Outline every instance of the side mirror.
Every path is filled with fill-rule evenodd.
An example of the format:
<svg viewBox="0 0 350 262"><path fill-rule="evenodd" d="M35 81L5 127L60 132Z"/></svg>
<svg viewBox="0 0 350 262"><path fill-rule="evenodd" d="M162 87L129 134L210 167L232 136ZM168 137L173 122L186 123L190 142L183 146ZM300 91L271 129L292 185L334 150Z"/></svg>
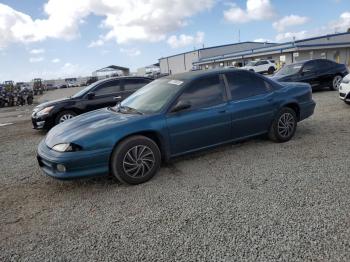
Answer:
<svg viewBox="0 0 350 262"><path fill-rule="evenodd" d="M180 100L173 108L171 111L173 113L178 112L191 108L191 103L188 101L182 101Z"/></svg>
<svg viewBox="0 0 350 262"><path fill-rule="evenodd" d="M92 100L95 96L95 93L93 92L91 92L87 94L87 96L88 100Z"/></svg>

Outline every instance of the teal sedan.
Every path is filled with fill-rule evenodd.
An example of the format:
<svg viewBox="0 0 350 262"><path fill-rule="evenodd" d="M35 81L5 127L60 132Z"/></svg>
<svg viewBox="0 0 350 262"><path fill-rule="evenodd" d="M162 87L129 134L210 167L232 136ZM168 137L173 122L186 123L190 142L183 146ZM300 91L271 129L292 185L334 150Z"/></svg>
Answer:
<svg viewBox="0 0 350 262"><path fill-rule="evenodd" d="M139 90L118 105L84 114L58 125L52 129L38 146L38 162L45 174L60 179L68 179L95 176L112 175L122 182L130 184L139 184L150 180L158 171L162 161L168 161L174 157L252 137L267 134L271 140L278 142L287 142L295 135L297 123L312 115L315 107L310 85L301 83L278 83L261 75L247 71L230 69L191 72L165 77L152 82Z"/></svg>

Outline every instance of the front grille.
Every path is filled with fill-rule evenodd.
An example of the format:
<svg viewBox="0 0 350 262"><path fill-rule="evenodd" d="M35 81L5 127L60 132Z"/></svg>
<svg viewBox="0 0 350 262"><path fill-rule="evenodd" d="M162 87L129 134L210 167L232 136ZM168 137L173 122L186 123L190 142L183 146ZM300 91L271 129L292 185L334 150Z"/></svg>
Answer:
<svg viewBox="0 0 350 262"><path fill-rule="evenodd" d="M340 93L340 95L339 93L340 97L345 97L347 95L344 93Z"/></svg>

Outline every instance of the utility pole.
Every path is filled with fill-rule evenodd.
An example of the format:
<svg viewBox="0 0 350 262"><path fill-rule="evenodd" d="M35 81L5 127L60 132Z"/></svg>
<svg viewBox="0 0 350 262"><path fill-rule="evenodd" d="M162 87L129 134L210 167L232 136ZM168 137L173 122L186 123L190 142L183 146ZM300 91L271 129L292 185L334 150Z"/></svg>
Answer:
<svg viewBox="0 0 350 262"><path fill-rule="evenodd" d="M240 29L238 31L238 43L240 43L241 42Z"/></svg>

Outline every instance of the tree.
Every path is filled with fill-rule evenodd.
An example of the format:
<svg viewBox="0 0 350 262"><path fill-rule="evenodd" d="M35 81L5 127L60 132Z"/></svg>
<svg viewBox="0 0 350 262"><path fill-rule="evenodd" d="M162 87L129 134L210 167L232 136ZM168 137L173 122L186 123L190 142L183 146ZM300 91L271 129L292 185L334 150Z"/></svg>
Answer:
<svg viewBox="0 0 350 262"><path fill-rule="evenodd" d="M350 28L348 28L347 32L350 33Z"/></svg>

